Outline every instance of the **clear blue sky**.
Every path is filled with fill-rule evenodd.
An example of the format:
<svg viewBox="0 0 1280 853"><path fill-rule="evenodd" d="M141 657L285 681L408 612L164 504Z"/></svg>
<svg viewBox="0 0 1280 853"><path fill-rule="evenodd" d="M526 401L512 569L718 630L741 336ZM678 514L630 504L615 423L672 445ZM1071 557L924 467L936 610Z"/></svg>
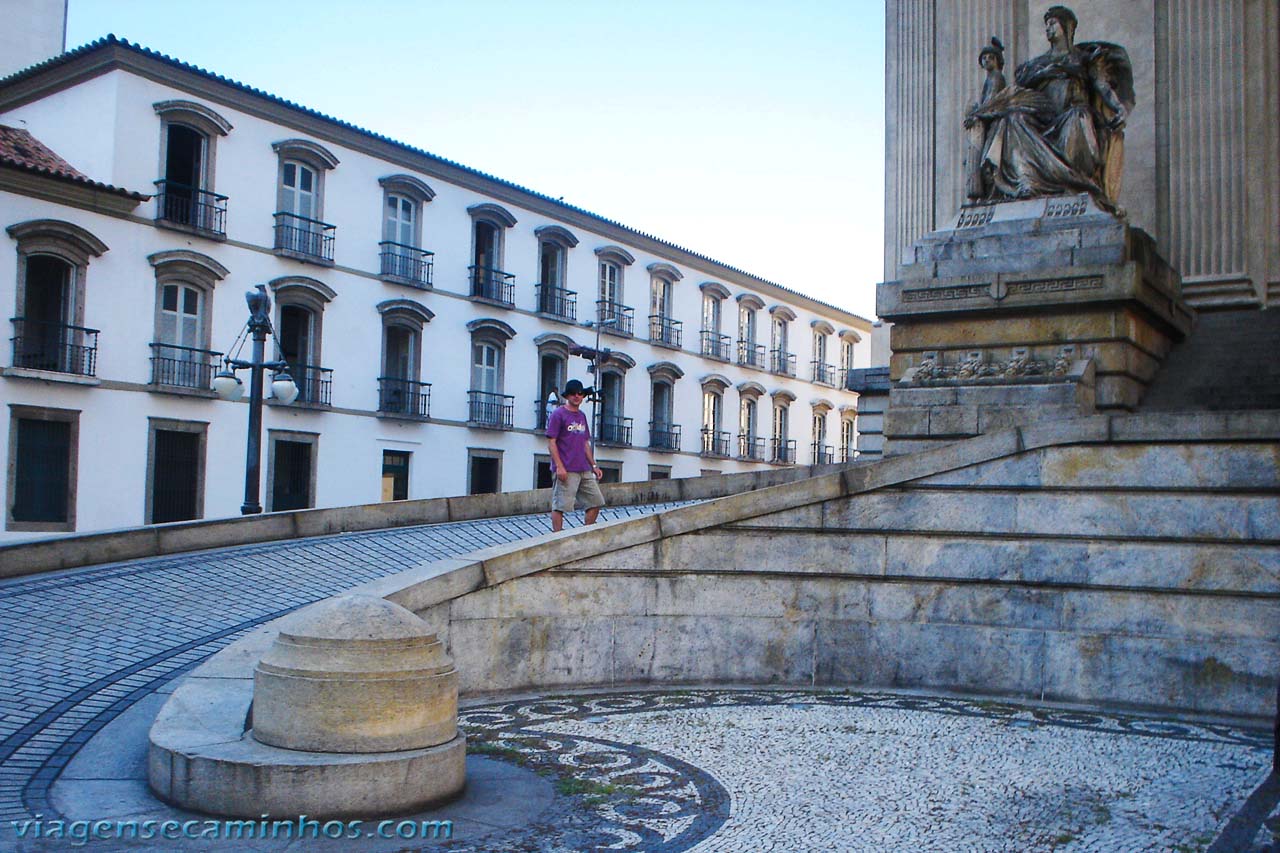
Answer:
<svg viewBox="0 0 1280 853"><path fill-rule="evenodd" d="M488 0L481 2L226 0L213 4L176 0L69 0L68 48L110 33L574 204L869 317L882 270L884 13L882 0L645 0Z"/></svg>

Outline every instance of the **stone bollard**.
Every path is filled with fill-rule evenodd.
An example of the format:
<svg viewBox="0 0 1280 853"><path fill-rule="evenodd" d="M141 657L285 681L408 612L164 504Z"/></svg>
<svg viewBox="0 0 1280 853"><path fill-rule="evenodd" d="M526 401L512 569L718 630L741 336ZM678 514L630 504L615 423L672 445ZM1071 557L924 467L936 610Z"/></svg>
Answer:
<svg viewBox="0 0 1280 853"><path fill-rule="evenodd" d="M376 753L430 748L451 741L457 734L457 674L442 644L421 619L403 607L374 596L349 595L332 598L306 609L284 627L255 669L251 736L261 743L285 749L313 752Z"/></svg>

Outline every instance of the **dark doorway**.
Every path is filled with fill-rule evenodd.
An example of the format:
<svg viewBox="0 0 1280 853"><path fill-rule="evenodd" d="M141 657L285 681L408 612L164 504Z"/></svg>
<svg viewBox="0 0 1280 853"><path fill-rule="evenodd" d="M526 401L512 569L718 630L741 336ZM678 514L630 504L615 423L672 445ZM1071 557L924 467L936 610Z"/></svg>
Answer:
<svg viewBox="0 0 1280 853"><path fill-rule="evenodd" d="M382 481L382 501L389 501L406 500L408 496L409 466L411 453L407 452L385 450L383 454Z"/></svg>
<svg viewBox="0 0 1280 853"><path fill-rule="evenodd" d="M68 328L70 309L69 301L72 267L60 258L44 255L34 255L27 258L22 313L17 331L20 341L15 348L16 366L28 368L65 372L70 369L74 343L72 330Z"/></svg>
<svg viewBox="0 0 1280 853"><path fill-rule="evenodd" d="M16 522L44 522L65 523L68 519L70 480L69 476L72 426L69 422L19 418L17 424L12 518Z"/></svg>
<svg viewBox="0 0 1280 853"><path fill-rule="evenodd" d="M277 439L274 443L274 461L271 511L278 511L308 508L311 504L312 444L305 442Z"/></svg>
<svg viewBox="0 0 1280 853"><path fill-rule="evenodd" d="M154 438L151 519L152 523L159 523L194 519L199 517L198 504L200 481L201 449L201 433L193 432L156 429Z"/></svg>
<svg viewBox="0 0 1280 853"><path fill-rule="evenodd" d="M553 484L553 477L549 461L537 460L535 463L535 481L534 488L540 489L547 488L551 488Z"/></svg>
<svg viewBox="0 0 1280 853"><path fill-rule="evenodd" d="M298 403L319 403L318 382L312 382L312 347L314 316L311 311L297 305L283 305L280 310L280 326L277 339L283 359L288 365L289 374L299 389Z"/></svg>
<svg viewBox="0 0 1280 853"><path fill-rule="evenodd" d="M198 220L198 192L201 188L203 167L204 137L193 129L172 123L168 128L166 147L166 160L162 218L174 222L196 226L203 225Z"/></svg>
<svg viewBox="0 0 1280 853"><path fill-rule="evenodd" d="M478 494L497 493L500 489L500 459L480 456L471 456L470 460L469 483L469 494Z"/></svg>

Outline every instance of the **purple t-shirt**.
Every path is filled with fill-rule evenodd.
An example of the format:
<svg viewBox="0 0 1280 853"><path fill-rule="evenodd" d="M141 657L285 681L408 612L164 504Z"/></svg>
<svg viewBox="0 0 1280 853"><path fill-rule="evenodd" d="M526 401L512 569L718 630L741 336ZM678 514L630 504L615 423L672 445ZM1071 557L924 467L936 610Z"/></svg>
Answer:
<svg viewBox="0 0 1280 853"><path fill-rule="evenodd" d="M567 472L584 472L592 470L592 466L586 452L586 446L590 439L590 435L587 417L581 410L574 412L563 405L554 410L548 419L546 437L556 439L556 447ZM551 467L553 472L557 469L553 458Z"/></svg>

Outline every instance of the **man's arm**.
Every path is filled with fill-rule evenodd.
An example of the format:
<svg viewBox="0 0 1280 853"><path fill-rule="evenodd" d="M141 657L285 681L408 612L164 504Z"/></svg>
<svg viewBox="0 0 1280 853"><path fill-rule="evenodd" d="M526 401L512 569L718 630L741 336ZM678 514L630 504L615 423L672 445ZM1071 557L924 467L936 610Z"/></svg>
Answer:
<svg viewBox="0 0 1280 853"><path fill-rule="evenodd" d="M603 473L597 464L594 457L594 441L589 439L584 446L585 453L591 465L593 473L599 480Z"/></svg>

